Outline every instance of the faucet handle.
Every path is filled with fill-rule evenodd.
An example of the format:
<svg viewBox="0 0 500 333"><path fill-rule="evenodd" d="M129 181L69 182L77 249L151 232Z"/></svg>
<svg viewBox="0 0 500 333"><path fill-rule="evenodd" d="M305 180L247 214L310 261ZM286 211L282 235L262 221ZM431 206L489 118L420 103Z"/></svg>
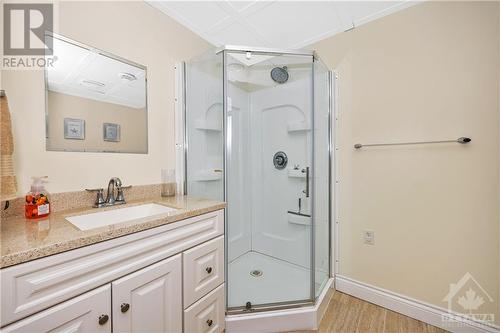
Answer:
<svg viewBox="0 0 500 333"><path fill-rule="evenodd" d="M86 191L91 192L97 192L96 199L94 205L94 207L101 207L106 204L103 196L103 188L96 188L94 189L85 189Z"/></svg>
<svg viewBox="0 0 500 333"><path fill-rule="evenodd" d="M121 202L125 203L124 192L123 194L123 189L129 188L133 187L131 185L125 186L119 185L121 186L117 186L117 196L115 200L117 202Z"/></svg>
<svg viewBox="0 0 500 333"><path fill-rule="evenodd" d="M123 202L124 204L125 200L122 187L118 187L117 190L117 195L115 201L118 202Z"/></svg>

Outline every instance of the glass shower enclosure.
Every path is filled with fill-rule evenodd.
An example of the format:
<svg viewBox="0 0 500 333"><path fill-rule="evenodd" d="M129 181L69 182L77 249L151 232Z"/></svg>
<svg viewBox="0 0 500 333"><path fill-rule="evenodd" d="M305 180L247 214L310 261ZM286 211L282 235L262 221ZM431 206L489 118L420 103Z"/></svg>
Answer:
<svg viewBox="0 0 500 333"><path fill-rule="evenodd" d="M331 71L310 51L293 51L237 47L225 47L209 52L186 63L184 70L185 192L190 195L227 201L225 221L226 241L226 306L229 313L294 307L313 304L330 277L330 233L331 107Z"/></svg>

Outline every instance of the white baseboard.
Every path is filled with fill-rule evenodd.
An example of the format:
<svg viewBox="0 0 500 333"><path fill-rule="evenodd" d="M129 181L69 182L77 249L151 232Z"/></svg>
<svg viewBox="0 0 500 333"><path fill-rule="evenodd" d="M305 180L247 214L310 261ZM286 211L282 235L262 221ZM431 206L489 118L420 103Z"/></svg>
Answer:
<svg viewBox="0 0 500 333"><path fill-rule="evenodd" d="M443 317L449 315L446 309L429 304L373 286L339 275L335 276L335 289L339 291L394 311L429 324L436 326L455 333L500 333L500 326L490 326L459 315L454 315L452 320L442 321Z"/></svg>

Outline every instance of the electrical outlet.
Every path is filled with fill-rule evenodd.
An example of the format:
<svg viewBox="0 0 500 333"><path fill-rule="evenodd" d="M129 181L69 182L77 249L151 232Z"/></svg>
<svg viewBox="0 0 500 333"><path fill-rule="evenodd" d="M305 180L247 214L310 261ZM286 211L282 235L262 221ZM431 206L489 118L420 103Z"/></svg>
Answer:
<svg viewBox="0 0 500 333"><path fill-rule="evenodd" d="M374 231L370 230L364 230L363 233L364 244L370 245L374 245L375 241L374 236L375 238Z"/></svg>

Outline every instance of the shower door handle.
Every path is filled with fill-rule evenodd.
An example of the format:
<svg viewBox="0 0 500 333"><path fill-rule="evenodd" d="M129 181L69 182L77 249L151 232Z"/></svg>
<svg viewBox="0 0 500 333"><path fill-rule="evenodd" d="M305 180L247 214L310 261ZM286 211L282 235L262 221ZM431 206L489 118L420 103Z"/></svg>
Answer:
<svg viewBox="0 0 500 333"><path fill-rule="evenodd" d="M303 189L303 194L304 192L306 197L308 198L310 195L309 186L310 188L310 169L311 168L307 167L301 171L306 174L306 187L304 191Z"/></svg>

